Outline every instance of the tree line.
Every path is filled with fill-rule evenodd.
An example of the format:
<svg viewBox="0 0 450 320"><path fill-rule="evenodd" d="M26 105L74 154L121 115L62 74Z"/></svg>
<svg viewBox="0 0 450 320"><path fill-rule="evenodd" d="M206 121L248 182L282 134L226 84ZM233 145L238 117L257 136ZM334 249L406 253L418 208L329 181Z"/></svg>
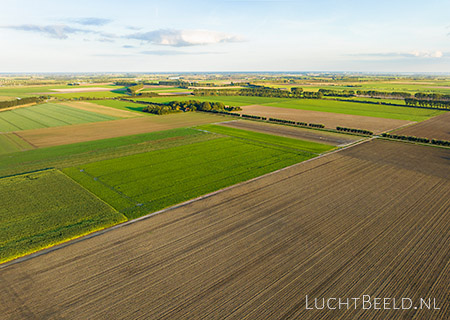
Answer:
<svg viewBox="0 0 450 320"><path fill-rule="evenodd" d="M425 143L430 143L436 145L446 146L450 146L450 141L445 140L433 139L424 138L412 136L399 135L386 133L382 133L381 136L383 137L407 141Z"/></svg>
<svg viewBox="0 0 450 320"><path fill-rule="evenodd" d="M242 109L239 107L229 107L225 106L222 102L212 102L192 100L186 101L174 101L166 103L154 103L148 104L146 108L142 111L160 115L171 113L182 112L197 111L216 112L237 111Z"/></svg>
<svg viewBox="0 0 450 320"><path fill-rule="evenodd" d="M48 98L46 96L42 96L36 97L38 96L33 96L31 97L19 98L12 100L0 101L0 109L12 107L22 105L33 103L37 103L43 101Z"/></svg>
<svg viewBox="0 0 450 320"><path fill-rule="evenodd" d="M450 110L450 101L438 100L427 100L421 99L407 98L409 99L405 99L405 103L407 106L418 107L416 106L423 107L433 108L440 109L446 109Z"/></svg>

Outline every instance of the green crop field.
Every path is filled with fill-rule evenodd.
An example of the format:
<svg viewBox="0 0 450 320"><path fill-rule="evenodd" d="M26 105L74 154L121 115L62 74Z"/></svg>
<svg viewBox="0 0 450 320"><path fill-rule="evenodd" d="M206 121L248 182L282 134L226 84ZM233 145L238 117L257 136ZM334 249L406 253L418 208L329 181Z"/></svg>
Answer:
<svg viewBox="0 0 450 320"><path fill-rule="evenodd" d="M61 168L124 156L156 150L164 149L182 145L188 145L194 143L218 138L218 135L210 134L193 129L187 128L181 128L163 131L92 141L52 147L35 149L22 152L17 152L6 154L0 154L0 177L53 167Z"/></svg>
<svg viewBox="0 0 450 320"><path fill-rule="evenodd" d="M0 134L0 155L10 153L32 149L34 148L28 143L16 135L12 133L3 133L5 134Z"/></svg>
<svg viewBox="0 0 450 320"><path fill-rule="evenodd" d="M0 232L0 263L14 258L82 235L93 231L111 226L126 220L124 216L119 213L60 172L56 170L49 170L0 179Z"/></svg>
<svg viewBox="0 0 450 320"><path fill-rule="evenodd" d="M333 146L301 140L285 137L280 136L276 136L268 134L221 126L215 125L204 125L196 127L196 128L201 130L244 139L249 140L272 144L289 148L294 149L306 151L314 153L322 153L329 150L333 149Z"/></svg>
<svg viewBox="0 0 450 320"><path fill-rule="evenodd" d="M56 98L70 99L74 99L82 97L96 98L99 99L103 98L124 97L130 97L125 95L119 90L118 91L118 92L111 91L83 92L61 93L51 93L50 95Z"/></svg>
<svg viewBox="0 0 450 320"><path fill-rule="evenodd" d="M81 165L62 170L68 175L126 216L131 219L225 187L312 158L315 154L297 149L289 148L282 144L276 144L277 139L260 142L255 139L248 139L229 137L221 137L216 139L183 146Z"/></svg>
<svg viewBox="0 0 450 320"><path fill-rule="evenodd" d="M445 111L426 109L414 108L395 106L378 105L350 102L310 99L284 99L284 101L264 104L266 106L316 111L337 113L355 115L375 117L391 119L415 121L422 121L434 116L441 114Z"/></svg>
<svg viewBox="0 0 450 320"><path fill-rule="evenodd" d="M401 120L418 121L422 121L440 114L445 111L404 107L369 104L353 102L337 101L322 99L293 99L281 98L259 97L235 96L189 96L183 97L146 98L136 99L142 101L163 103L171 101L176 101L195 100L217 102L222 102L227 105L234 106L257 105L306 110L356 115L384 118Z"/></svg>
<svg viewBox="0 0 450 320"><path fill-rule="evenodd" d="M53 103L47 103L34 106L14 109L12 110L0 112L0 132L7 132L24 130L60 126L93 122L112 120L118 119L115 117L99 114Z"/></svg>
<svg viewBox="0 0 450 320"><path fill-rule="evenodd" d="M92 103L113 108L129 111L134 111L138 112L142 114L150 115L154 115L153 114L147 113L142 113L142 111L146 106L142 104L125 101L115 100L93 100L88 102Z"/></svg>
<svg viewBox="0 0 450 320"><path fill-rule="evenodd" d="M113 91L119 91L123 90L124 86L106 85L80 86L58 85L44 85L42 86L12 86L0 87L0 96L24 97L28 96L37 95L47 95L51 93L53 89L75 89L95 87L102 88L109 88ZM53 91L53 93L57 95L57 91ZM101 93L100 91L96 93ZM88 92L84 94L88 94Z"/></svg>

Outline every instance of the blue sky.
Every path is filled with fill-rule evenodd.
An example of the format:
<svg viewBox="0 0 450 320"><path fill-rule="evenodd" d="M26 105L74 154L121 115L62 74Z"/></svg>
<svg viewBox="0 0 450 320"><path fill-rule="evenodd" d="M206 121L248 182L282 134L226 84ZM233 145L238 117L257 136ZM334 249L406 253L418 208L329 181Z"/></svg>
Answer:
<svg viewBox="0 0 450 320"><path fill-rule="evenodd" d="M341 71L406 72L450 72L450 1L435 0L421 1L363 1L332 0L300 1L241 0L203 1L132 1L88 1L2 0L0 15L0 72L180 72L203 71Z"/></svg>

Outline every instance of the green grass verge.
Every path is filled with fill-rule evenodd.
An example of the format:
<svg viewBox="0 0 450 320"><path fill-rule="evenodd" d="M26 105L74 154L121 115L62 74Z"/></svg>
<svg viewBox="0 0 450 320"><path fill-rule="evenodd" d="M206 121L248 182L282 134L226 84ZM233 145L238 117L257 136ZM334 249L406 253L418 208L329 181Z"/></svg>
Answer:
<svg viewBox="0 0 450 320"><path fill-rule="evenodd" d="M199 142L194 144L102 161L64 169L63 171L89 190L111 205L130 219L191 199L196 197L267 173L315 157L312 153L256 141L229 137L224 137L213 140Z"/></svg>
<svg viewBox="0 0 450 320"><path fill-rule="evenodd" d="M29 107L19 108L7 111L0 112L0 132L7 132L24 130L68 125L103 121L119 119L118 118L66 106L52 103L46 103Z"/></svg>
<svg viewBox="0 0 450 320"><path fill-rule="evenodd" d="M306 151L314 153L322 153L330 150L334 148L334 146L327 145L308 141L285 137L272 135L268 134L221 126L215 125L204 125L196 127L198 129L220 134L244 139L248 140L261 142L294 149Z"/></svg>
<svg viewBox="0 0 450 320"><path fill-rule="evenodd" d="M126 221L125 217L57 170L47 170L23 175L0 179L0 224L0 262L4 262L12 259L73 238Z"/></svg>

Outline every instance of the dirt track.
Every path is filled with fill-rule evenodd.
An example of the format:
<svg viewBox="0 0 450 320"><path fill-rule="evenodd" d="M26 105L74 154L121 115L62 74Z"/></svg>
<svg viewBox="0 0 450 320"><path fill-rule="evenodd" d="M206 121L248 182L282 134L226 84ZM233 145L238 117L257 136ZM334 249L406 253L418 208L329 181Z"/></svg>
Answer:
<svg viewBox="0 0 450 320"><path fill-rule="evenodd" d="M450 283L450 178L448 150L388 141L375 140L289 168L153 217L65 247L23 262L0 268L0 313L4 319L33 318L123 319L127 318L164 319L316 319L320 318L399 319L445 319L449 313ZM337 310L306 310L305 298L360 297L364 294L382 298L435 298L440 310L391 310L368 310L361 307Z"/></svg>
<svg viewBox="0 0 450 320"><path fill-rule="evenodd" d="M408 135L419 137L423 137L431 139L438 139L450 141L450 111L427 120L407 127L394 132L395 134Z"/></svg>
<svg viewBox="0 0 450 320"><path fill-rule="evenodd" d="M161 116L147 116L136 118L108 121L67 126L27 130L16 132L16 134L35 147L45 147L69 144L80 142L111 138L116 137L178 128L210 123L219 121L225 118L216 115L201 113L180 113Z"/></svg>
<svg viewBox="0 0 450 320"><path fill-rule="evenodd" d="M334 133L310 129L292 127L274 124L242 120L232 121L220 124L224 126L247 130L270 134L305 140L332 145L343 145L351 143L361 139L361 137Z"/></svg>
<svg viewBox="0 0 450 320"><path fill-rule="evenodd" d="M243 106L241 113L267 117L298 121L310 123L317 123L325 125L325 127L334 129L338 126L369 130L377 134L385 131L394 129L412 123L411 121L400 120L371 117L352 115L324 112L304 110L292 109L275 107L256 105Z"/></svg>

